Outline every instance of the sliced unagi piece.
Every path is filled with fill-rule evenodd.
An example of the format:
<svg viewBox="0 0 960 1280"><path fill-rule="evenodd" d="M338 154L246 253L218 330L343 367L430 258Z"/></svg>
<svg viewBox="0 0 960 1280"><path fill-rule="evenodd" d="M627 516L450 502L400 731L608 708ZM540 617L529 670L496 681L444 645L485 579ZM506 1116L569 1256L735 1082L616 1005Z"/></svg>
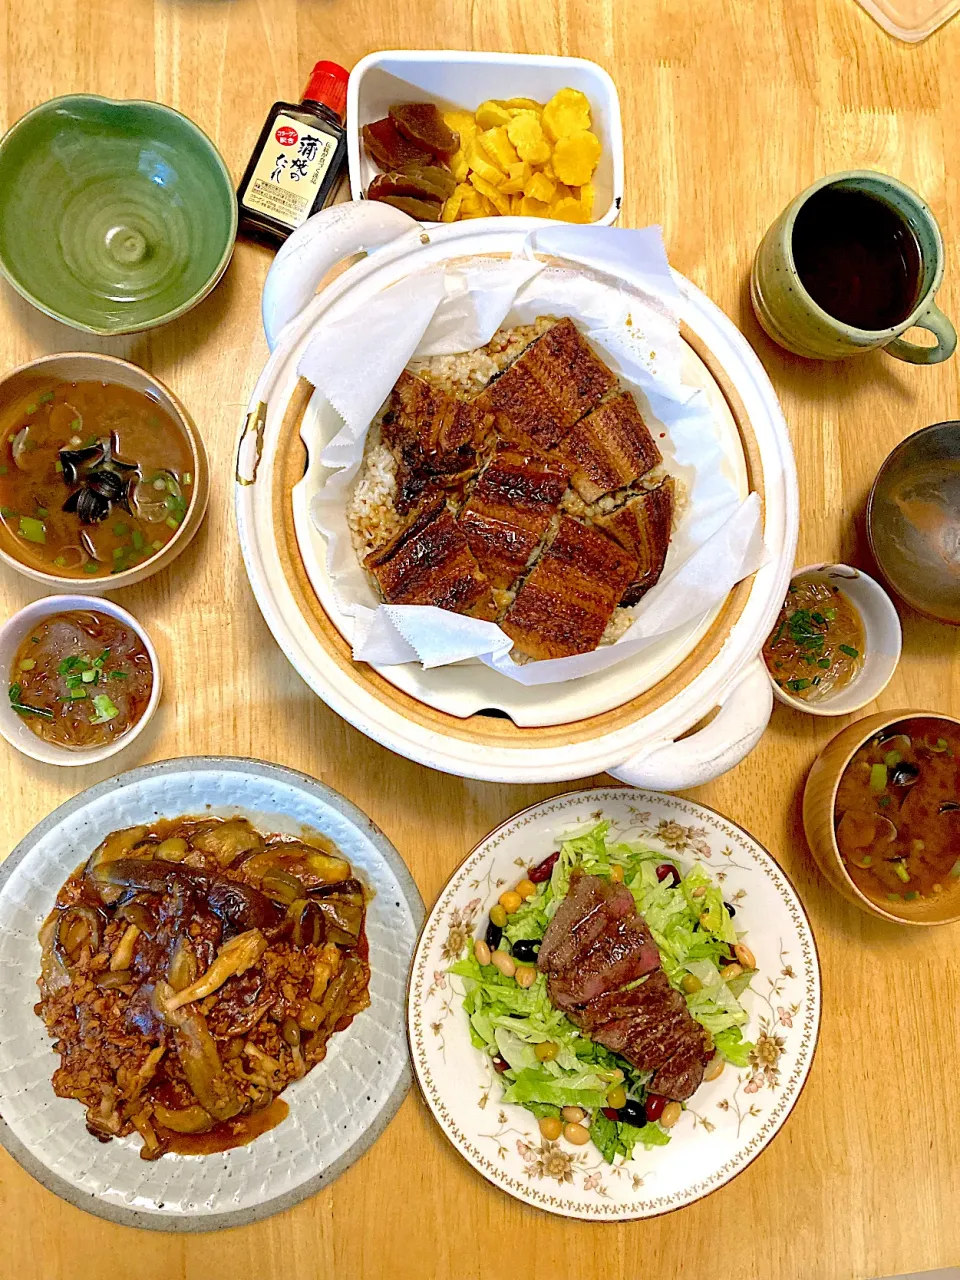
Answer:
<svg viewBox="0 0 960 1280"><path fill-rule="evenodd" d="M561 443L559 450L574 466L571 482L586 502L591 503L605 495L633 483L662 461L662 456L631 395L622 391L606 401L573 426Z"/></svg>
<svg viewBox="0 0 960 1280"><path fill-rule="evenodd" d="M636 578L637 560L603 533L568 516L562 516L556 537L540 557L500 625L521 651L536 659L565 657L595 649L626 587Z"/></svg>
<svg viewBox="0 0 960 1280"><path fill-rule="evenodd" d="M390 407L382 422L382 437L388 445L399 446L414 439L426 455L454 453L466 447L475 448L480 444L490 425L482 412L471 403L460 401L440 388L404 370L394 387Z"/></svg>
<svg viewBox="0 0 960 1280"><path fill-rule="evenodd" d="M626 550L637 558L638 570L635 578L626 589L621 603L628 606L635 603L660 579L669 545L674 507L674 480L668 476L658 487L639 493L614 512L596 518L596 524L614 539Z"/></svg>
<svg viewBox="0 0 960 1280"><path fill-rule="evenodd" d="M364 565L375 577L387 603L429 605L486 619L494 619L496 611L490 586L455 519L442 498L423 508L389 543L365 557Z"/></svg>
<svg viewBox="0 0 960 1280"><path fill-rule="evenodd" d="M569 469L563 461L537 452L521 451L502 444L478 479L468 502L460 513L459 522L482 569L494 587L508 588L525 568L544 535L568 485Z"/></svg>
<svg viewBox="0 0 960 1280"><path fill-rule="evenodd" d="M568 318L555 324L525 349L518 359L484 389L475 402L480 408L494 413L497 428L503 436L520 443L532 442L542 449L552 448L584 414L596 407L615 382L614 374L597 358Z"/></svg>

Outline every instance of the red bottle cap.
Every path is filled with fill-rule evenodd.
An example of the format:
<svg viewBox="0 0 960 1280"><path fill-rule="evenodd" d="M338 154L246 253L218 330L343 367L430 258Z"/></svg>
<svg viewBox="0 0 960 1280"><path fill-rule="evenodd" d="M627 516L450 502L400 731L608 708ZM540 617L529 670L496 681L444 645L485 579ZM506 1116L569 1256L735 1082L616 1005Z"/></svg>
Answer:
<svg viewBox="0 0 960 1280"><path fill-rule="evenodd" d="M344 120L349 72L338 64L328 61L320 61L315 65L303 95L303 99L326 105Z"/></svg>

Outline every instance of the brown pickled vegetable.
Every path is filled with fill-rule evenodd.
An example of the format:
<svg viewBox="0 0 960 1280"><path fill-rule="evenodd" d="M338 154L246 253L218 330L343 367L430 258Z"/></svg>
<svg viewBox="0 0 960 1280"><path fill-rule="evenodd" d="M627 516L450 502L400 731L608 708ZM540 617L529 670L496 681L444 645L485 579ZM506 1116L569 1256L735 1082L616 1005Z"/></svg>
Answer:
<svg viewBox="0 0 960 1280"><path fill-rule="evenodd" d="M438 201L418 199L414 197L388 195L380 197L381 201L399 209L419 221L436 222L441 221L442 205Z"/></svg>
<svg viewBox="0 0 960 1280"><path fill-rule="evenodd" d="M404 165L415 162L427 165L432 162L433 157L430 151L417 145L400 133L392 119L385 118L362 127L362 136L365 149L370 157L384 170L398 170Z"/></svg>
<svg viewBox="0 0 960 1280"><path fill-rule="evenodd" d="M459 148L459 135L448 127L435 103L416 103L396 104L390 107L389 116L399 131L413 143L437 155L451 156Z"/></svg>
<svg viewBox="0 0 960 1280"><path fill-rule="evenodd" d="M200 1155L241 1145L281 1121L288 1109L276 1096L323 1059L329 1039L369 1003L364 890L332 843L261 835L244 819L186 818L111 833L61 888L55 908L41 929L40 1013L61 1057L53 1078L55 1092L84 1104L88 1130L102 1142L138 1131L143 1159L156 1159L169 1151Z"/></svg>
<svg viewBox="0 0 960 1280"><path fill-rule="evenodd" d="M411 196L426 200L444 200L452 194L455 183L449 171L433 167L420 168L408 165L408 171L381 174L374 178L367 190L367 199L383 200L389 197Z"/></svg>

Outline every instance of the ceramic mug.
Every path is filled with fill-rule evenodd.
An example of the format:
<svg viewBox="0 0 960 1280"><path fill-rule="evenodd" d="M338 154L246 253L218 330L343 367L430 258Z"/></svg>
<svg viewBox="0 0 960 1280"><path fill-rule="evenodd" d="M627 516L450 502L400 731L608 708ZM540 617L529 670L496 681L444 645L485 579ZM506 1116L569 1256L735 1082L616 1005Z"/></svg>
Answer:
<svg viewBox="0 0 960 1280"><path fill-rule="evenodd" d="M770 227L757 250L751 275L751 299L760 324L774 341L797 355L813 359L837 359L880 348L899 359L916 364L936 364L952 356L957 344L957 331L933 300L944 272L944 250L940 229L930 209L917 193L893 177L869 170L853 170L824 177L797 196ZM905 220L917 238L921 257L921 281L917 303L906 318L888 329L864 330L838 320L820 307L801 283L793 256L793 231L799 211L815 193L834 185L881 199ZM904 340L901 335L915 325L928 330L938 339L935 346L924 346Z"/></svg>

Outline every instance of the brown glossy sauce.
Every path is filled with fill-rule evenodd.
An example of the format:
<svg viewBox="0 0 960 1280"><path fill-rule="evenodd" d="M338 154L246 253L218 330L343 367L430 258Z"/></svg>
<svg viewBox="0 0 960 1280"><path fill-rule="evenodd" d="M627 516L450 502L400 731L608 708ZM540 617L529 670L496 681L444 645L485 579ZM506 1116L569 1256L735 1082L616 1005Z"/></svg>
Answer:
<svg viewBox="0 0 960 1280"><path fill-rule="evenodd" d="M137 565L157 554L174 536L187 514L194 487L191 446L179 423L150 397L125 386L96 382L71 383L38 379L25 391L0 406L0 540L8 552L23 563L63 576L81 579L106 577Z"/></svg>
<svg viewBox="0 0 960 1280"><path fill-rule="evenodd" d="M834 815L838 847L851 877L865 895L882 900L911 900L939 895L960 886L960 726L932 717L918 717L893 725L858 749L839 782Z"/></svg>
<svg viewBox="0 0 960 1280"><path fill-rule="evenodd" d="M289 1114L289 1105L281 1098L276 1096L269 1105L261 1110L220 1123L206 1133L188 1134L173 1133L162 1130L167 1139L166 1151L193 1156L212 1154L245 1145L261 1135L279 1125Z"/></svg>
<svg viewBox="0 0 960 1280"><path fill-rule="evenodd" d="M789 694L804 701L816 702L844 688L859 672L863 663L865 632L859 612L844 592L833 582L818 574L792 580L776 625L763 648L763 658L774 681Z"/></svg>
<svg viewBox="0 0 960 1280"><path fill-rule="evenodd" d="M63 747L81 749L105 745L130 730L142 718L152 695L154 675L149 655L137 633L120 620L94 610L66 612L45 617L22 642L10 667L7 697L24 722L39 738Z"/></svg>
<svg viewBox="0 0 960 1280"><path fill-rule="evenodd" d="M907 318L918 302L923 269L919 244L911 227L889 204L865 192L827 186L810 197L797 215L792 236L793 257L801 283L817 304L838 320L861 329L873 331L893 327Z"/></svg>

